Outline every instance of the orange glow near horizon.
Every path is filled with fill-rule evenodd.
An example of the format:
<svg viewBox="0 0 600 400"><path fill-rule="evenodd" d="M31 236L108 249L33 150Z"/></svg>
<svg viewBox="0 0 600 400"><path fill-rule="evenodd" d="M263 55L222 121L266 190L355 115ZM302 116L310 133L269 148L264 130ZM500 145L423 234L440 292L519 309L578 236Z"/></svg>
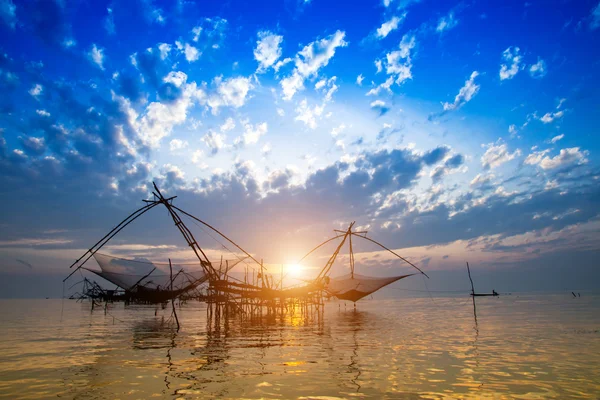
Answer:
<svg viewBox="0 0 600 400"><path fill-rule="evenodd" d="M291 277L297 278L298 277L302 276L305 270L304 266L300 264L296 263L291 263L293 264L286 264L286 273Z"/></svg>

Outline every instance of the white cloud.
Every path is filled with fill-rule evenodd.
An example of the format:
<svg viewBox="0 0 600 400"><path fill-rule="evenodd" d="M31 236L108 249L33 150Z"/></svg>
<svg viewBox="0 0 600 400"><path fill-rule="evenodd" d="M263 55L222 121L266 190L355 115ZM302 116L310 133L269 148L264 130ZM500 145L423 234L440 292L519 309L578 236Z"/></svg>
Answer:
<svg viewBox="0 0 600 400"><path fill-rule="evenodd" d="M280 46L283 40L283 36L276 35L268 31L262 31L258 33L257 47L254 50L254 58L258 61L259 65L257 72L263 72L275 64L277 60L281 57L282 51Z"/></svg>
<svg viewBox="0 0 600 400"><path fill-rule="evenodd" d="M399 46L400 49L386 54L385 67L386 65L386 73L393 76L396 84L401 85L406 79L412 79L412 74L411 70L412 66L411 55L411 51L416 45L416 40L415 35L405 34L402 39ZM376 64L379 72L380 65Z"/></svg>
<svg viewBox="0 0 600 400"><path fill-rule="evenodd" d="M193 164L198 164L205 158L203 150L199 149L196 149L192 154L191 160ZM203 170L204 169L209 167L205 164L204 164L200 166Z"/></svg>
<svg viewBox="0 0 600 400"><path fill-rule="evenodd" d="M383 68L382 61L380 60L376 60L374 63L376 67L376 73L378 73L382 72Z"/></svg>
<svg viewBox="0 0 600 400"><path fill-rule="evenodd" d="M448 15L439 19L438 24L436 28L436 32L441 33L445 31L447 31L453 28L458 24L458 19L457 21L454 17L454 13L450 12Z"/></svg>
<svg viewBox="0 0 600 400"><path fill-rule="evenodd" d="M519 55L520 51L519 47L508 47L503 53L501 58L508 64L502 64L500 70L499 75L501 80L511 79L519 72L520 68L520 63L523 58ZM507 65L510 64L510 67Z"/></svg>
<svg viewBox="0 0 600 400"><path fill-rule="evenodd" d="M36 113L41 116L45 117L49 117L51 114L45 110L41 109L37 109L39 110L36 110Z"/></svg>
<svg viewBox="0 0 600 400"><path fill-rule="evenodd" d="M293 59L288 57L282 60L277 61L273 66L273 69L276 71L274 72L278 72L280 68L293 61Z"/></svg>
<svg viewBox="0 0 600 400"><path fill-rule="evenodd" d="M491 174L484 175L480 173L481 174L477 174L473 180L471 180L470 185L472 187L478 187L486 184L492 181L495 177L495 175Z"/></svg>
<svg viewBox="0 0 600 400"><path fill-rule="evenodd" d="M521 155L520 149L515 150L513 153L510 153L507 148L506 144L497 142L498 143L491 143L486 146L487 150L481 158L482 165L484 169L493 169Z"/></svg>
<svg viewBox="0 0 600 400"><path fill-rule="evenodd" d="M542 78L547 74L546 65L545 61L541 59L538 56L538 61L537 63L530 66L529 70L530 76L537 79Z"/></svg>
<svg viewBox="0 0 600 400"><path fill-rule="evenodd" d="M530 154L525 160L525 164L534 165L538 165L545 170L554 169L576 164L580 165L588 162L587 156L589 151L580 151L579 147L561 149L558 155L553 158L547 155L551 150L546 150Z"/></svg>
<svg viewBox="0 0 600 400"><path fill-rule="evenodd" d="M384 101L380 100L376 100L370 103L370 105L371 109L378 111L380 114L381 115L386 113L389 109Z"/></svg>
<svg viewBox="0 0 600 400"><path fill-rule="evenodd" d="M168 75L163 78L163 81L167 83L171 83L175 85L177 87L181 87L185 84L187 80L187 76L184 72L180 71L171 71Z"/></svg>
<svg viewBox="0 0 600 400"><path fill-rule="evenodd" d="M378 95L382 89L384 89L390 93L392 92L391 90L391 86L394 82L394 76L390 76L387 80L378 86L368 91L366 95L369 96L374 95Z"/></svg>
<svg viewBox="0 0 600 400"><path fill-rule="evenodd" d="M158 101L149 103L142 116L138 118L138 113L132 108L129 100L113 93L113 99L116 100L124 114L127 115L129 122L136 132L139 139L145 144L151 147L158 147L161 141L164 137L169 136L174 126L184 123L186 121L188 109L197 101L204 102L206 98L205 92L197 88L196 82L187 83L187 75L180 71L171 71L162 81L173 83L181 89L181 95L175 100L166 103L162 103Z"/></svg>
<svg viewBox="0 0 600 400"><path fill-rule="evenodd" d="M469 79L465 83L465 84L459 91L455 98L453 103L443 103L443 109L447 111L457 110L472 99L478 92L481 86L475 83L475 78L480 74L476 71L473 71Z"/></svg>
<svg viewBox="0 0 600 400"><path fill-rule="evenodd" d="M93 44L91 49L88 53L88 56L92 62L94 62L100 69L104 70L103 61L104 63L104 50L100 48L97 47L96 44Z"/></svg>
<svg viewBox="0 0 600 400"><path fill-rule="evenodd" d="M201 26L197 26L192 29L193 36L194 35L192 40L195 42L198 42L201 33L203 28Z"/></svg>
<svg viewBox="0 0 600 400"><path fill-rule="evenodd" d="M29 94L37 99L37 98L43 91L43 86L39 84L35 84L28 92Z"/></svg>
<svg viewBox="0 0 600 400"><path fill-rule="evenodd" d="M552 123L554 120L562 118L564 114L564 111L560 110L562 111L553 112L549 112L544 115L539 120L545 124Z"/></svg>
<svg viewBox="0 0 600 400"><path fill-rule="evenodd" d="M554 137L550 140L550 143L554 144L564 138L564 134L559 134L561 135L558 135Z"/></svg>
<svg viewBox="0 0 600 400"><path fill-rule="evenodd" d="M216 93L211 94L208 99L207 104L211 107L213 115L217 113L220 107L227 106L238 108L244 105L247 99L249 91L253 88L249 78L242 77L223 79L219 77L214 79L217 86Z"/></svg>
<svg viewBox="0 0 600 400"><path fill-rule="evenodd" d="M292 75L280 81L283 91L283 96L284 100L291 100L295 93L304 88L304 80L309 77L316 75L319 69L327 65L334 55L337 48L346 46L348 44L344 41L345 33L339 30L327 37L313 42L304 47L295 57L295 68Z"/></svg>
<svg viewBox="0 0 600 400"><path fill-rule="evenodd" d="M225 147L225 135L217 133L209 129L209 132L200 139L211 149L211 154L217 154L219 150Z"/></svg>
<svg viewBox="0 0 600 400"><path fill-rule="evenodd" d="M264 156L266 156L270 154L272 150L271 144L270 143L266 143L262 148L261 150L261 154Z"/></svg>
<svg viewBox="0 0 600 400"><path fill-rule="evenodd" d="M305 98L296 109L297 116L294 120L303 122L312 129L316 128L317 124L316 120L321 117L324 110L325 105L316 105L313 107L308 106L308 102Z"/></svg>
<svg viewBox="0 0 600 400"><path fill-rule="evenodd" d="M10 29L14 30L16 26L16 20L17 22L16 13L16 7L12 0L0 0L0 18Z"/></svg>
<svg viewBox="0 0 600 400"><path fill-rule="evenodd" d="M195 47L191 45L188 43L183 43L179 41L176 41L175 46L176 44L177 49L184 54L186 59L189 63L197 61L200 57L202 53Z"/></svg>
<svg viewBox="0 0 600 400"><path fill-rule="evenodd" d="M281 117L285 116L285 111L283 109L279 108L276 109L278 115Z"/></svg>
<svg viewBox="0 0 600 400"><path fill-rule="evenodd" d="M515 124L511 124L509 127L508 131L511 137L514 137L517 133L517 128Z"/></svg>
<svg viewBox="0 0 600 400"><path fill-rule="evenodd" d="M160 56L162 60L166 59L172 49L172 47L170 44L164 43L160 43L158 46L158 48L160 52Z"/></svg>
<svg viewBox="0 0 600 400"><path fill-rule="evenodd" d="M222 132L226 132L231 130L235 128L235 120L234 122L233 118L229 117L225 122L224 124L220 126L221 133Z"/></svg>
<svg viewBox="0 0 600 400"><path fill-rule="evenodd" d="M323 79L318 82L315 86L315 90L320 92L325 95L324 98L324 102L328 102L332 100L333 94L338 90L338 86L336 84L337 77L335 75L329 79Z"/></svg>
<svg viewBox="0 0 600 400"><path fill-rule="evenodd" d="M391 32L397 29L399 25L404 19L406 16L406 12L399 17L394 15L389 21L382 24L381 27L376 30L376 36L378 39L382 39L386 37Z"/></svg>
<svg viewBox="0 0 600 400"><path fill-rule="evenodd" d="M188 142L184 140L176 139L174 139L170 141L169 146L170 151L173 152L184 149L188 146Z"/></svg>
<svg viewBox="0 0 600 400"><path fill-rule="evenodd" d="M359 86L362 86L362 81L363 83L364 78L362 74L361 74L357 77L356 82Z"/></svg>
<svg viewBox="0 0 600 400"><path fill-rule="evenodd" d="M304 88L303 81L305 80L299 74L295 72L290 76L281 80L280 83L282 87L283 95L284 100L291 100L295 93L300 90Z"/></svg>
<svg viewBox="0 0 600 400"><path fill-rule="evenodd" d="M62 43L62 46L67 49L73 47L77 44L76 40L72 38L65 38Z"/></svg>
<svg viewBox="0 0 600 400"><path fill-rule="evenodd" d="M256 144L260 138L262 136L266 134L268 130L268 126L266 122L261 123L253 125L247 122L244 125L243 144Z"/></svg>
<svg viewBox="0 0 600 400"><path fill-rule="evenodd" d="M338 135L346 129L346 125L344 124L342 124L337 127L334 127L331 132L331 135L334 137L338 136Z"/></svg>

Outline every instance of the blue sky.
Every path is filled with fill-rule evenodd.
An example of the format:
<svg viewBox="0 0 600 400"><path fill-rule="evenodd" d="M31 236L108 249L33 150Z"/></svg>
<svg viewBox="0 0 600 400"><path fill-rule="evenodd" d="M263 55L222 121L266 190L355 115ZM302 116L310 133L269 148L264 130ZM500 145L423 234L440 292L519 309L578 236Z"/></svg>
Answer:
<svg viewBox="0 0 600 400"><path fill-rule="evenodd" d="M102 2L30 1L0 0L0 162L3 209L0 219L0 271L6 275L58 273L150 194L153 179L192 213L222 228L252 252L274 265L293 262L314 245L351 221L430 271L462 269L465 259L489 269L511 269L539 262L568 272L564 259L581 260L582 268L595 269L600 236L599 139L600 4L596 1L460 2L411 1L357 2L308 1L232 2L160 2L148 0ZM180 237L160 212L120 235L108 252L132 257L189 259ZM383 276L401 268L367 246L362 250L362 265ZM201 242L217 259L224 250L207 235Z"/></svg>

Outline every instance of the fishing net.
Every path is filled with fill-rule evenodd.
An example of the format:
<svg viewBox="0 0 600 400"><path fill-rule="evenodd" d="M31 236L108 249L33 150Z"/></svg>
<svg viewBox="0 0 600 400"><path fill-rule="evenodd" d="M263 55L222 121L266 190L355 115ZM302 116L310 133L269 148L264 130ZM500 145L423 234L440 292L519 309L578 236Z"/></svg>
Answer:
<svg viewBox="0 0 600 400"><path fill-rule="evenodd" d="M326 291L339 299L351 301L355 302L394 282L415 274L381 278L379 277L372 277L355 274L348 274L343 276L329 279L329 282L325 286Z"/></svg>
<svg viewBox="0 0 600 400"><path fill-rule="evenodd" d="M192 263L188 264L176 263L172 264L173 272L172 287L171 284L171 276L168 263L159 263L142 260L131 260L119 258L95 252L94 257L102 271L87 269L127 291L134 291L140 287L153 290L168 290L179 291L188 288L190 289L197 286L206 281L207 277L201 268L200 263Z"/></svg>

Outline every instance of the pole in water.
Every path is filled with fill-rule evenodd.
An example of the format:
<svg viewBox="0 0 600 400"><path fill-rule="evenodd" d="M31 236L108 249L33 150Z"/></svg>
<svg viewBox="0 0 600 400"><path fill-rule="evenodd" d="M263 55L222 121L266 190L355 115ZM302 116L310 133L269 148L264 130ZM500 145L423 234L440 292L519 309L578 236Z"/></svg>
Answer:
<svg viewBox="0 0 600 400"><path fill-rule="evenodd" d="M179 331L180 327L180 325L178 319L174 302L173 291L173 275L171 259L169 257L170 277L170 289L171 293L172 313L174 316L177 326L177 331Z"/></svg>
<svg viewBox="0 0 600 400"><path fill-rule="evenodd" d="M473 303L474 311L475 324L477 325L476 305L475 302L475 293L473 281L470 272L470 270L468 262L466 264L467 266L468 274L471 284L472 290L471 294Z"/></svg>

